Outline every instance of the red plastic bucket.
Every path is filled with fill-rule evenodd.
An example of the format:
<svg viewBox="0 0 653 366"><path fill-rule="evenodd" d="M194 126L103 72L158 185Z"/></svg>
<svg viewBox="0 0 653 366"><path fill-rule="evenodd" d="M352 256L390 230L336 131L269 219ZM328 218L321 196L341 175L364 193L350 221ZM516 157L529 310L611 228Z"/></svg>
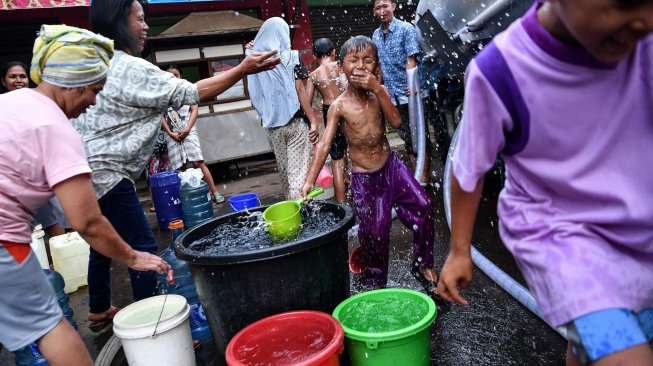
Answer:
<svg viewBox="0 0 653 366"><path fill-rule="evenodd" d="M341 324L329 314L316 311L292 311L271 316L258 321L248 326L235 335L229 343L226 350L226 361L229 366L260 365L291 366L339 366L338 356L344 351L344 334Z"/></svg>
<svg viewBox="0 0 653 366"><path fill-rule="evenodd" d="M354 274L359 274L363 273L367 270L367 266L365 264L363 257L363 250L362 246L357 246L350 255L349 260L349 267L350 271Z"/></svg>

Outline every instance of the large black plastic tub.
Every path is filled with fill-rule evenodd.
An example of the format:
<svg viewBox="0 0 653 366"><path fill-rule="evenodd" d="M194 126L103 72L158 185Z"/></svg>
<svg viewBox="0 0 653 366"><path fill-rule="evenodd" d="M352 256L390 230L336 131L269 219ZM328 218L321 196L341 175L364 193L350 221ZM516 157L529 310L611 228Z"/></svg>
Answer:
<svg viewBox="0 0 653 366"><path fill-rule="evenodd" d="M178 257L188 262L201 301L218 349L223 355L230 339L239 331L248 325L267 316L293 310L319 310L330 314L338 304L349 297L348 242L348 230L354 225L353 211L348 206L325 202L315 202L321 205L323 210L334 213L340 220L337 225L321 235L309 239L283 244L260 250L231 255L203 255L187 250L188 245L200 238L206 237L214 229L220 225L248 213L238 212L212 219L187 231L179 237L175 244L175 251ZM263 211L268 206L261 206L249 211Z"/></svg>

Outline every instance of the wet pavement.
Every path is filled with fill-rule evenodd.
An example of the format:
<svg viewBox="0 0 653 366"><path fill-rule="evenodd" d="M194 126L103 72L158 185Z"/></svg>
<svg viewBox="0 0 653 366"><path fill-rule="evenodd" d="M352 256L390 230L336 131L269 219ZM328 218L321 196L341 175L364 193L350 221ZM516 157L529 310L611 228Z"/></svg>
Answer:
<svg viewBox="0 0 653 366"><path fill-rule="evenodd" d="M430 365L563 365L566 341L527 309L521 305L475 267L473 284L463 295L470 301L470 306L454 305L448 313L438 317L431 327ZM239 165L239 172L214 172L214 176L223 176L218 181L218 188L226 197L249 192L258 193L262 204L267 205L283 200L280 183L274 162L267 160L252 161ZM523 280L511 256L499 241L497 230L496 201L500 187L500 176L491 174L487 180L474 238L476 247L502 269L523 284ZM422 290L410 273L410 251L411 233L395 220L392 227L389 281L388 286ZM98 333L91 332L86 319L88 308L88 296L87 287L83 287L70 295L70 303L79 326L79 331L93 358L97 359L112 334L111 326ZM436 268L440 270L448 251L448 232L442 198L442 167L434 156L432 166L432 173L434 185L431 189L436 219L436 243L435 248ZM132 302L128 275L125 265L114 262L112 269L112 292L114 305L124 307ZM149 212L151 201L146 190L141 191L143 207L153 228L161 250L169 245L170 233L159 230L154 213ZM199 364L221 364L221 360L212 360L209 348L205 347ZM0 365L13 365L13 355L2 349L0 353ZM217 217L231 212L227 202L213 207ZM351 251L357 244L356 238L351 238L348 245ZM98 360L95 364L110 365L109 359ZM402 151L401 145L394 150Z"/></svg>

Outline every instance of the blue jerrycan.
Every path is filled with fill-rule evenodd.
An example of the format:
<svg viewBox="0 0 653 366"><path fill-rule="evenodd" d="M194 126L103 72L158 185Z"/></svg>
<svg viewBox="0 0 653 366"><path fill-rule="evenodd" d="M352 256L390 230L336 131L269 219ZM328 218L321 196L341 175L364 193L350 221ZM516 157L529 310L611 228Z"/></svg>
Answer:
<svg viewBox="0 0 653 366"><path fill-rule="evenodd" d="M159 255L173 268L174 284L168 284L168 280L166 275L159 275L157 286L159 294L167 293L180 295L185 297L190 307L190 314L189 321L193 340L198 340L203 344L213 344L213 338L193 281L192 276L187 263L177 257L174 251L174 243L177 238L183 231L184 224L182 220L175 220L170 223L170 230L172 234L172 240L170 246Z"/></svg>
<svg viewBox="0 0 653 366"><path fill-rule="evenodd" d="M214 217L211 193L208 186L204 181L200 181L200 185L197 187L193 187L188 184L182 183L179 192L185 227L189 228L193 227L209 219Z"/></svg>

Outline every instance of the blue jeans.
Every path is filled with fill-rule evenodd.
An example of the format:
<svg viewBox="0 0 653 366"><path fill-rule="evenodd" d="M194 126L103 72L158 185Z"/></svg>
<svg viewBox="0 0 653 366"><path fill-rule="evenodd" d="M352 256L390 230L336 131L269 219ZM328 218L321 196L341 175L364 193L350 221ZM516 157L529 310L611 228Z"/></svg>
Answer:
<svg viewBox="0 0 653 366"><path fill-rule="evenodd" d="M130 245L133 249L156 254L157 250L157 244L136 193L134 185L128 179L124 179L98 201L103 215L107 218L122 239ZM89 299L90 312L97 313L108 310L111 305L111 294L110 281L111 259L90 248L90 252L88 273ZM156 294L157 273L153 271L138 271L129 269L134 300L138 301Z"/></svg>

